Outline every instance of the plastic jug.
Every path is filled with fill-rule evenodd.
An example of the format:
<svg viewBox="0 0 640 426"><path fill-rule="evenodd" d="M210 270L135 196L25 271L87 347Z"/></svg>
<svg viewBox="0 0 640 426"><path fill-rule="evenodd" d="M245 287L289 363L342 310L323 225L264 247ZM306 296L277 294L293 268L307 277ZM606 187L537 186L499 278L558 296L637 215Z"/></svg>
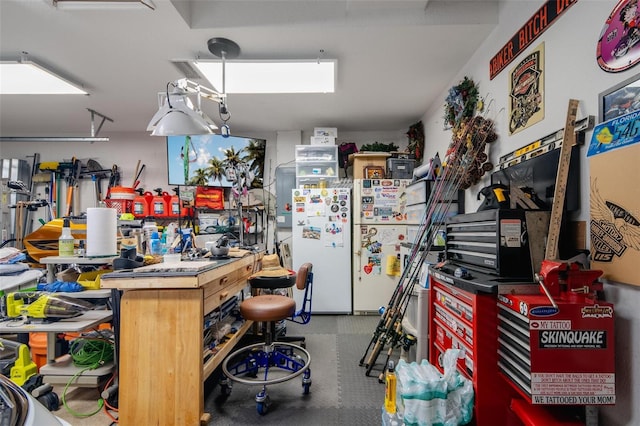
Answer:
<svg viewBox="0 0 640 426"><path fill-rule="evenodd" d="M171 197L168 193L160 188L157 188L153 190L156 191L156 195L152 197L151 207L152 215L157 216L169 216L170 205L170 201Z"/></svg>
<svg viewBox="0 0 640 426"><path fill-rule="evenodd" d="M177 187L172 190L176 193L170 197L170 203L169 201L170 208L168 216L172 217L186 217L191 216L190 207L182 207L182 203L179 196L179 188Z"/></svg>
<svg viewBox="0 0 640 426"><path fill-rule="evenodd" d="M134 198L133 211L134 216L139 217L145 217L151 215L151 207L150 209L151 200L154 198L152 192L146 192L141 188L136 190L139 194Z"/></svg>

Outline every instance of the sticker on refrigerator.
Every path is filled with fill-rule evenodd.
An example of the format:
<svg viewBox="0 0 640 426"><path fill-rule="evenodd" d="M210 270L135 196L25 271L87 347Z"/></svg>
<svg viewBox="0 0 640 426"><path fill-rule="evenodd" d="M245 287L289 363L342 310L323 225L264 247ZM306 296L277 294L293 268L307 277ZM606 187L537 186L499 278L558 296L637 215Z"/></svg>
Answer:
<svg viewBox="0 0 640 426"><path fill-rule="evenodd" d="M302 231L302 238L307 239L309 239L320 240L321 234L321 228L316 227L312 226L304 226L303 230Z"/></svg>
<svg viewBox="0 0 640 426"><path fill-rule="evenodd" d="M403 234L399 233L396 229L392 228L390 229L386 229L382 228L382 231L378 232L378 236L377 237L381 244L386 245L394 245L397 243L401 235L403 239L404 238Z"/></svg>
<svg viewBox="0 0 640 426"><path fill-rule="evenodd" d="M381 256L374 255L376 256L369 256L367 264L363 266L363 271L368 275L381 275Z"/></svg>
<svg viewBox="0 0 640 426"><path fill-rule="evenodd" d="M394 213L392 207L377 207L375 208L374 209L374 215L380 217L380 219L385 220L390 220Z"/></svg>
<svg viewBox="0 0 640 426"><path fill-rule="evenodd" d="M387 255L387 257L386 274L392 276L400 276L400 260L399 255Z"/></svg>
<svg viewBox="0 0 640 426"><path fill-rule="evenodd" d="M307 205L307 216L322 217L326 216L326 205L321 197L311 197Z"/></svg>
<svg viewBox="0 0 640 426"><path fill-rule="evenodd" d="M302 213L305 212L305 203L296 203L295 211L298 213Z"/></svg>
<svg viewBox="0 0 640 426"><path fill-rule="evenodd" d="M344 247L344 230L342 224L332 222L330 223L326 223L324 229L324 234L323 238L325 247Z"/></svg>
<svg viewBox="0 0 640 426"><path fill-rule="evenodd" d="M381 243L377 241L373 241L365 247L371 254L377 254L382 252L382 245Z"/></svg>

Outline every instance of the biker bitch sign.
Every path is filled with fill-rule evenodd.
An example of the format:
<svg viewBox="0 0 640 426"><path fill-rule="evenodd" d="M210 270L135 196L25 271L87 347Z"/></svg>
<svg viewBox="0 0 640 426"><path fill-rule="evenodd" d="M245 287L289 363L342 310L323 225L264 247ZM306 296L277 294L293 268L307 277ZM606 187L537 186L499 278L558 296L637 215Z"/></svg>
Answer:
<svg viewBox="0 0 640 426"><path fill-rule="evenodd" d="M549 0L528 20L500 50L490 61L490 78L491 80L499 73L521 53L527 47L536 39L562 14L578 0Z"/></svg>

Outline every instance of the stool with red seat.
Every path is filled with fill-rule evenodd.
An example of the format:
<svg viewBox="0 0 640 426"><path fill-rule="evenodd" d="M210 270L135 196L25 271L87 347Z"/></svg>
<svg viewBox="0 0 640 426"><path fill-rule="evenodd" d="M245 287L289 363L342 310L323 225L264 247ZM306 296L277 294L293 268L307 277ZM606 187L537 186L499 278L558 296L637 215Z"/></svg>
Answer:
<svg viewBox="0 0 640 426"><path fill-rule="evenodd" d="M281 288L292 287L295 282L298 290L304 290L303 307L296 312L296 304L293 298L276 294L264 294L251 297L240 304L240 314L247 320L265 323L264 332L264 341L246 346L232 353L223 361L222 368L225 376L221 382L221 389L224 395L229 395L231 391L231 381L252 385L262 385L262 390L256 395L257 411L262 415L267 413L270 403L270 399L267 393L267 385L281 383L302 375L303 394L308 394L311 383L310 368L311 356L304 347L291 343L291 341L304 341L304 337L288 337L286 341L277 340L275 333L275 322L286 319L303 324L309 323L311 306L312 265L308 263L302 264L297 273L275 266L270 272L268 265L268 256L264 257L262 270L250 277L249 281L252 288Z"/></svg>

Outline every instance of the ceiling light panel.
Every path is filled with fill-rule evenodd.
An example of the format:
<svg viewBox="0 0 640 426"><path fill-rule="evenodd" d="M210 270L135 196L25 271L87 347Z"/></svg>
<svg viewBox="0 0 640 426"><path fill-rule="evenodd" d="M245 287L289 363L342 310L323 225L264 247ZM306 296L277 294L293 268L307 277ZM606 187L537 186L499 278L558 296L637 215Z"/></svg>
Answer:
<svg viewBox="0 0 640 426"><path fill-rule="evenodd" d="M150 0L53 0L53 5L57 8L71 10L100 9L104 10L111 9L127 9L129 10L136 9L155 10L155 4Z"/></svg>
<svg viewBox="0 0 640 426"><path fill-rule="evenodd" d="M336 60L311 60L309 61L234 61L225 63L225 90L227 94L290 93L331 93L335 91ZM222 90L222 61L204 61L200 60L193 63L217 90Z"/></svg>
<svg viewBox="0 0 640 426"><path fill-rule="evenodd" d="M86 95L89 94L78 86L73 84L59 76L32 62L29 61L25 62L0 62L0 94L79 94Z"/></svg>

